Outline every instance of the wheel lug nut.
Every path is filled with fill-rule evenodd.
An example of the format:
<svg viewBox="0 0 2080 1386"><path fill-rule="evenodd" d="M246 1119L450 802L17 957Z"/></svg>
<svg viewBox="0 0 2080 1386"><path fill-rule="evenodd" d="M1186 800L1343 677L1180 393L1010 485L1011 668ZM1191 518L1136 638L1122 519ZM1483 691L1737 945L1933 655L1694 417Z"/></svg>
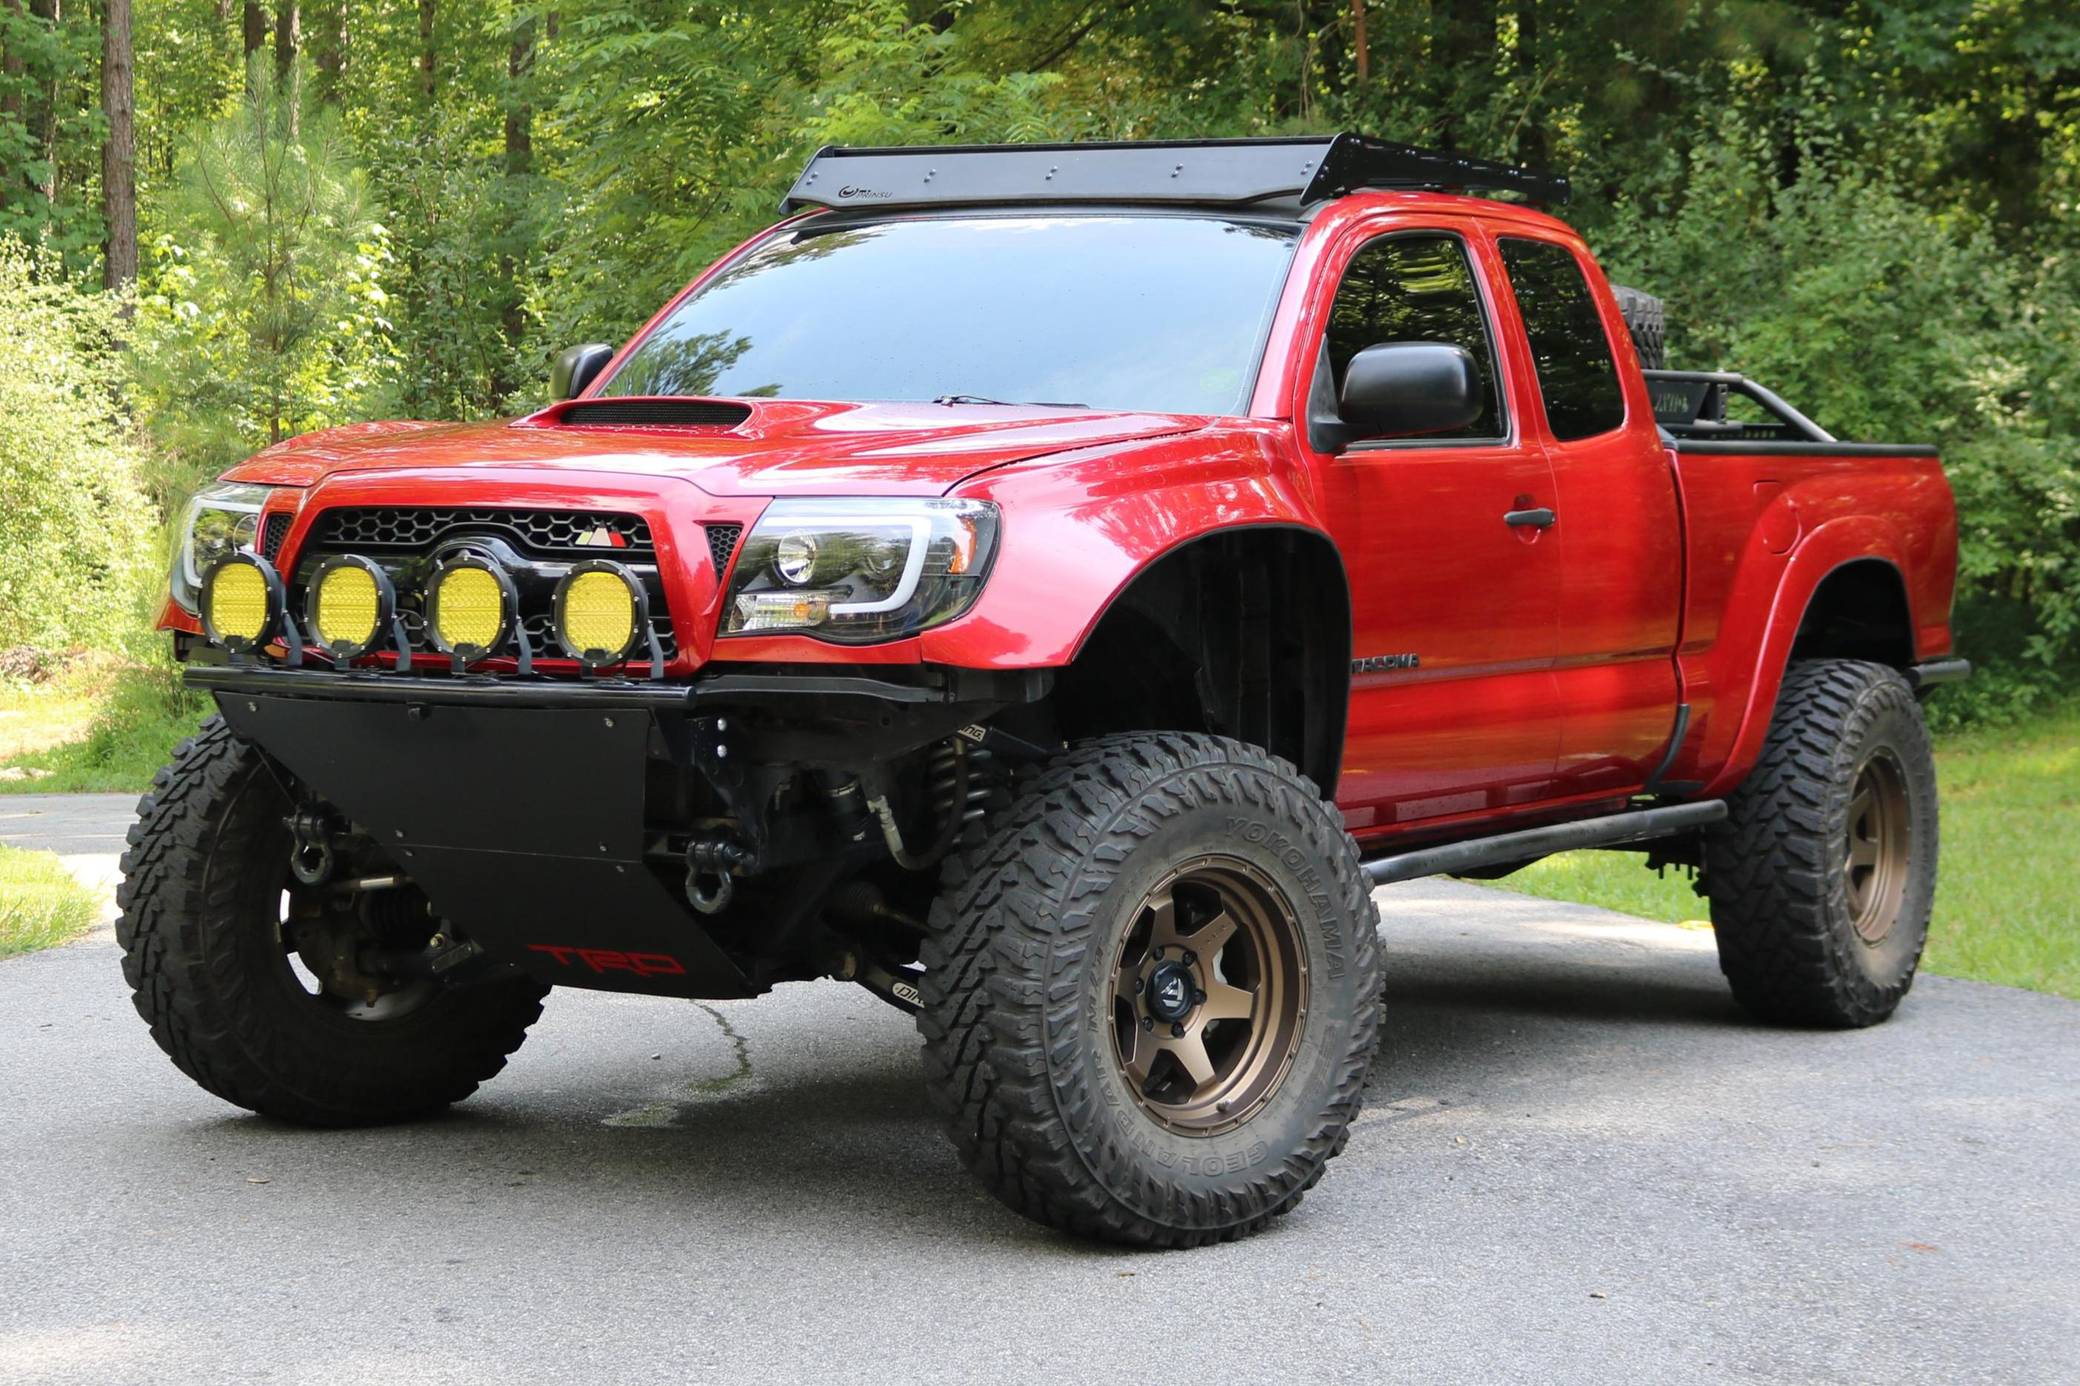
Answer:
<svg viewBox="0 0 2080 1386"><path fill-rule="evenodd" d="M1182 962L1188 966L1195 965L1197 960L1195 953L1190 950L1185 950L1182 954Z"/></svg>
<svg viewBox="0 0 2080 1386"><path fill-rule="evenodd" d="M1186 1028L1184 1024L1180 1022L1174 1022L1171 1027L1171 1032L1174 1038L1183 1038L1186 1032Z"/></svg>
<svg viewBox="0 0 2080 1386"><path fill-rule="evenodd" d="M1146 1031L1152 1031L1154 1026L1154 1017L1144 1016L1142 1020L1142 1028Z"/></svg>
<svg viewBox="0 0 2080 1386"><path fill-rule="evenodd" d="M1192 1003L1195 1005L1202 1005L1206 1000L1206 994L1202 991L1195 990L1192 994Z"/></svg>

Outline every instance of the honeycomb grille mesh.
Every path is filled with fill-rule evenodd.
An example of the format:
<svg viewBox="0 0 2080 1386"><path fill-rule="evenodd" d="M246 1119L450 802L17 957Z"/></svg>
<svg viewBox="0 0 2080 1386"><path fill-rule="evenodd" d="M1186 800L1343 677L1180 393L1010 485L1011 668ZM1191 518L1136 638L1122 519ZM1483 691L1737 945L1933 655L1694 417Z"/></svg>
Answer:
<svg viewBox="0 0 2080 1386"><path fill-rule="evenodd" d="M277 512L265 516L261 541L261 555L271 562L278 559L293 522L293 516L286 512Z"/></svg>
<svg viewBox="0 0 2080 1386"><path fill-rule="evenodd" d="M508 571L518 585L520 623L536 658L563 658L552 632L552 587L571 561L602 558L628 564L649 589L651 628L667 661L677 656L677 643L656 574L653 537L649 524L639 516L612 513L428 507L351 507L329 509L320 514L299 550L290 596L292 608L301 612L315 568L330 553L360 553L382 564L397 587L400 615L413 650L424 654L435 649L425 628L422 590L434 554L446 540L496 535L514 550Z"/></svg>
<svg viewBox="0 0 2080 1386"><path fill-rule="evenodd" d="M647 557L655 553L649 525L641 517L603 513L474 509L365 507L332 509L323 514L313 536L312 545L329 549L423 550L454 532L501 533L535 553L625 558Z"/></svg>
<svg viewBox="0 0 2080 1386"><path fill-rule="evenodd" d="M725 573L743 532L743 526L735 524L723 524L706 526L708 544L714 569L718 579Z"/></svg>

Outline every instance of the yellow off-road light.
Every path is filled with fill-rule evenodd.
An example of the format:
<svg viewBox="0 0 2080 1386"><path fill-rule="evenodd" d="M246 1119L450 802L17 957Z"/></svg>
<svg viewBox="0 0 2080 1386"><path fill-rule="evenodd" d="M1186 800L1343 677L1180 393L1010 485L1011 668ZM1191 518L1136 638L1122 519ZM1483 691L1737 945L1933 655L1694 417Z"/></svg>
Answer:
<svg viewBox="0 0 2080 1386"><path fill-rule="evenodd" d="M555 592L554 623L557 638L564 651L588 669L625 662L648 628L648 597L639 580L625 566L602 559L575 564Z"/></svg>
<svg viewBox="0 0 2080 1386"><path fill-rule="evenodd" d="M512 579L487 561L469 556L450 560L436 571L426 589L427 627L438 649L465 661L481 659L495 652L505 641L518 604Z"/></svg>
<svg viewBox="0 0 2080 1386"><path fill-rule="evenodd" d="M338 661L350 660L367 652L391 629L395 611L395 589L386 571L369 559L356 555L339 555L325 560L314 575L307 594L307 621L312 641Z"/></svg>
<svg viewBox="0 0 2080 1386"><path fill-rule="evenodd" d="M200 611L206 639L234 653L244 653L265 644L284 610L283 591L280 575L265 560L250 552L235 552L216 562L205 576L200 593Z"/></svg>

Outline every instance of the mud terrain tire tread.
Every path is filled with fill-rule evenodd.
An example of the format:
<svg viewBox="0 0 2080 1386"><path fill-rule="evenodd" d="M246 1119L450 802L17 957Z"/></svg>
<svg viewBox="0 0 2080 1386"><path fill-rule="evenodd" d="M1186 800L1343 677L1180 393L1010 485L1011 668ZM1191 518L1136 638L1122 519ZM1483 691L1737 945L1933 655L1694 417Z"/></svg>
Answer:
<svg viewBox="0 0 2080 1386"><path fill-rule="evenodd" d="M251 869L273 856L282 800L258 754L214 716L176 751L140 802L121 865L116 933L134 1003L160 1047L200 1086L237 1106L315 1127L373 1124L426 1115L462 1099L502 1069L540 1012L545 989L534 982L503 980L442 993L414 1015L387 1025L408 1025L413 1043L369 1043L316 1028L284 1028L258 993L249 919L241 910Z"/></svg>
<svg viewBox="0 0 2080 1386"><path fill-rule="evenodd" d="M1143 1246L1184 1247L1237 1239L1293 1208L1345 1144L1374 1053L1381 1013L1377 916L1354 844L1315 786L1290 765L1253 746L1205 734L1111 735L1075 745L1028 781L986 834L947 861L924 952L922 1031L926 1074L965 1165L1005 1204L1035 1220L1077 1235ZM1208 803L1250 804L1278 814L1312 858L1329 866L1333 904L1352 925L1347 957L1357 1002L1332 1059L1333 1085L1283 1155L1211 1189L1185 1187L1149 1161L1122 1160L1103 1168L1106 1153L1079 1134L1100 1104L1089 1090L1063 1092L1061 1050L1077 1043L1067 1017L1076 1004L1067 970L1102 941L1092 918L1114 866L1168 818ZM1114 1194L1119 1186L1134 1190L1134 1207Z"/></svg>
<svg viewBox="0 0 2080 1386"><path fill-rule="evenodd" d="M1887 1019L1909 990L1925 941L1933 894L1937 832L1934 769L1927 733L1912 691L1898 672L1884 665L1848 659L1794 663L1785 678L1762 755L1729 802L1730 818L1707 834L1705 878L1721 965L1737 1001L1754 1016L1775 1024L1823 1028L1861 1028ZM1911 787L1915 845L1905 897L1893 929L1902 933L1873 976L1844 904L1839 844L1846 840L1849 786L1866 740L1874 736L1888 737L1902 760Z"/></svg>

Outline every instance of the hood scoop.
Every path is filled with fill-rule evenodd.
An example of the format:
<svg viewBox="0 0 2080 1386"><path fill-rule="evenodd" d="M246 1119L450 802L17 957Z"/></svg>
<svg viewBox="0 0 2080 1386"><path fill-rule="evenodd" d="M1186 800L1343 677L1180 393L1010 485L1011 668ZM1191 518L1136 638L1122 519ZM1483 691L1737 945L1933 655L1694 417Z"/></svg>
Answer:
<svg viewBox="0 0 2080 1386"><path fill-rule="evenodd" d="M729 429L739 426L751 417L751 407L739 402L702 399L633 397L622 399L579 400L566 403L556 413L555 424L565 427L605 426L690 427Z"/></svg>

